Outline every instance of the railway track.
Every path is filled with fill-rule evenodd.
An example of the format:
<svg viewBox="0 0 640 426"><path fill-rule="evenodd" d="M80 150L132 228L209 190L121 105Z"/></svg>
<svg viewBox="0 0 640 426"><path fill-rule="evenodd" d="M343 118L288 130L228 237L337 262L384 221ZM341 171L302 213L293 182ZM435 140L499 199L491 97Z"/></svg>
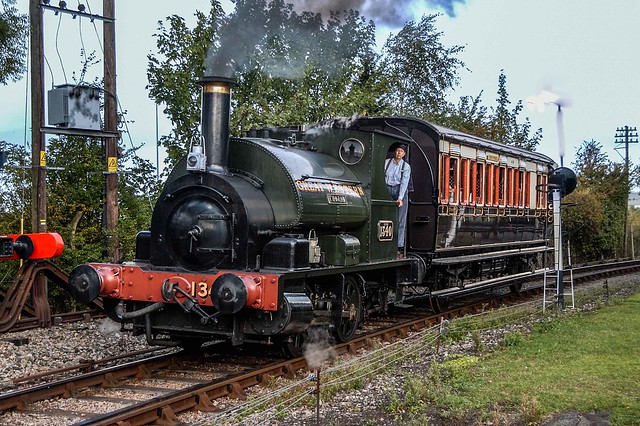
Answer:
<svg viewBox="0 0 640 426"><path fill-rule="evenodd" d="M217 400L244 400L248 389L254 386L270 384L275 377L293 379L298 374L305 374L310 368L305 358L286 360L269 357L255 357L211 345L208 350L199 355L177 352L155 355L148 358L105 368L92 365L92 371L10 392L0 396L0 411L14 415L49 416L67 423L100 425L117 424L139 425L157 422L164 424L178 424L180 415L191 410L209 412L218 409ZM445 319L450 319L485 309L492 304L496 306L515 300L519 302L527 298L539 297L542 290L542 284L532 284L518 294L510 293L487 299L479 299L472 305L453 305L448 311L436 315L425 308L410 310L396 309L394 316L376 318L366 324L361 333L349 342L335 346L331 349L336 356L355 353L373 346L375 341L388 342L440 323ZM580 267L573 270L575 284L640 271L640 261L625 261ZM542 277L542 273L531 274L532 279ZM103 406L98 410L94 406L98 401ZM1 416L0 422L7 422ZM48 424L56 424L54 420Z"/></svg>
<svg viewBox="0 0 640 426"><path fill-rule="evenodd" d="M53 283L68 290L68 274L52 263L47 260L29 260L20 268L13 284L5 291L0 291L0 333L22 331L42 327L46 328L55 325L83 320L90 318L100 318L105 316L101 303L91 303L88 310L52 315L48 300L47 281L36 279L42 275Z"/></svg>

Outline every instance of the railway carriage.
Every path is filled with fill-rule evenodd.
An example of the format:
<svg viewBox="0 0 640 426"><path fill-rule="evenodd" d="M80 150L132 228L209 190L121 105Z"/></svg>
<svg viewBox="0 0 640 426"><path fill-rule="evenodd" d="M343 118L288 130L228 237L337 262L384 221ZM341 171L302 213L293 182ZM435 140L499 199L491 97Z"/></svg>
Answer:
<svg viewBox="0 0 640 426"><path fill-rule="evenodd" d="M231 80L205 77L202 83L202 144L196 144L173 171L155 207L150 230L138 233L136 259L120 264L91 263L78 266L69 277L73 296L85 304L100 296L109 315L116 320L133 322L133 332L145 334L150 344L191 346L220 339L239 345L248 342L282 345L291 355L299 352L311 329L329 329L338 341L349 341L365 317L393 306L406 307L416 301L430 299L437 310L446 298L499 285L492 278L533 270L546 247L549 214L545 191L536 190L544 186L555 164L549 157L461 133L412 118L372 117L333 119L311 127L252 130L243 138L228 137ZM387 193L384 177L384 162L399 143L409 145L407 160L412 168L412 190L409 195L406 256L397 257L397 206Z"/></svg>

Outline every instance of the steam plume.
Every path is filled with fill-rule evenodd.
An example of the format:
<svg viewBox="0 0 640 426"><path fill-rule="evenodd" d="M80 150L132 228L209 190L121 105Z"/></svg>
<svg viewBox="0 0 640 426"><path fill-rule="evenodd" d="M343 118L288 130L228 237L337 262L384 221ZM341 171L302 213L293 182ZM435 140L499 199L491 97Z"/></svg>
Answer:
<svg viewBox="0 0 640 426"><path fill-rule="evenodd" d="M249 58L256 50L256 46L268 36L270 21L267 12L257 7L244 13L241 19L228 22L223 28L221 37L218 43L211 46L205 64L205 75L232 78L248 64ZM320 14L324 20L328 19L331 11L357 10L365 18L372 21L377 25L399 28L409 21L413 21L416 11L426 8L431 10L438 9L453 17L456 3L463 4L467 0L286 0L286 3L292 3L294 13L310 12ZM270 74L293 79L303 73L304 61L298 61L287 58L283 61L260 65ZM315 35L302 29L296 29L299 40L307 39L307 44L313 44Z"/></svg>
<svg viewBox="0 0 640 426"><path fill-rule="evenodd" d="M363 16L374 21L378 25L384 25L392 27L398 27L414 19L412 11L416 9L423 8L441 10L451 17L455 17L455 3L464 4L465 0L294 0L294 9L299 12L306 11L321 13L324 17L328 17L330 11L339 11L352 9L359 10Z"/></svg>

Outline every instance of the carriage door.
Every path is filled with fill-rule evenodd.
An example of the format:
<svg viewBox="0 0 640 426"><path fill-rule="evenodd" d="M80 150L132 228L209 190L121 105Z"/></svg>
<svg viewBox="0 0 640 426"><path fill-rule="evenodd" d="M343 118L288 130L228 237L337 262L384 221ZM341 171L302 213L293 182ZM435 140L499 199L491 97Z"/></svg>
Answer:
<svg viewBox="0 0 640 426"><path fill-rule="evenodd" d="M416 251L432 251L435 246L437 223L437 198L436 189L438 172L437 155L435 151L424 151L413 148L409 160L412 172L412 189L409 193L409 208L407 222L407 231L406 242L408 249Z"/></svg>

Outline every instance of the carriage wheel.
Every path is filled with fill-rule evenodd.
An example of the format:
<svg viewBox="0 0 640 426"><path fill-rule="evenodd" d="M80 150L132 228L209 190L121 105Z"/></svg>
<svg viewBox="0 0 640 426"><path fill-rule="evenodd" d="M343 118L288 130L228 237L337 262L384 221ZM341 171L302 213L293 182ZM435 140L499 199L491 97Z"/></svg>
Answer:
<svg viewBox="0 0 640 426"><path fill-rule="evenodd" d="M342 311L349 311L349 316L340 316L336 322L335 334L338 341L343 343L352 339L357 329L361 322L362 314L362 298L357 281L354 277L349 276L345 279L343 299L343 306Z"/></svg>
<svg viewBox="0 0 640 426"><path fill-rule="evenodd" d="M442 297L435 296L431 296L430 299L431 307L434 313L441 313L445 311L449 308L449 302L446 298Z"/></svg>
<svg viewBox="0 0 640 426"><path fill-rule="evenodd" d="M513 284L510 285L509 288L511 292L516 294L520 292L523 284L520 281L519 283Z"/></svg>

